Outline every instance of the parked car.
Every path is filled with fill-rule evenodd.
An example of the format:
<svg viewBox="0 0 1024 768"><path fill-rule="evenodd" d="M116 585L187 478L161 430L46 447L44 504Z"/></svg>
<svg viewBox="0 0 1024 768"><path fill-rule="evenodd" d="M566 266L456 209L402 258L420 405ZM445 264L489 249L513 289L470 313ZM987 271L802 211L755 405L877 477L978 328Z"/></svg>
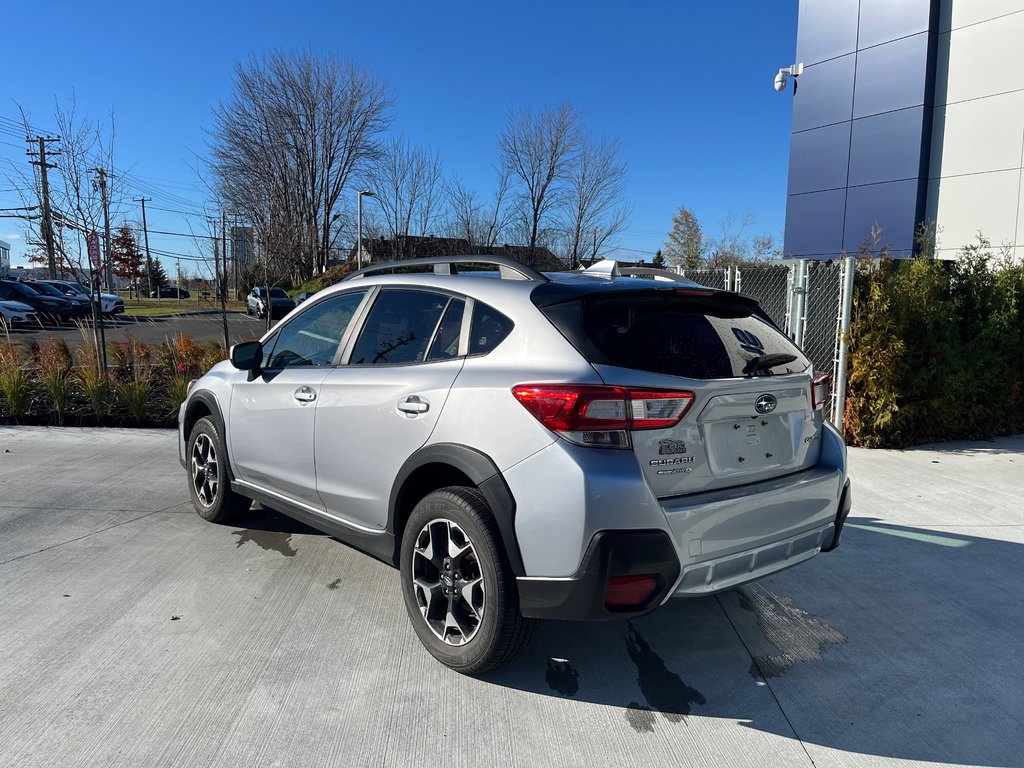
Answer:
<svg viewBox="0 0 1024 768"><path fill-rule="evenodd" d="M70 300L64 297L57 297L39 292L34 290L25 283L16 280L2 279L0 283L0 300L12 300L31 306L37 313L40 319L56 323L72 319L78 311Z"/></svg>
<svg viewBox="0 0 1024 768"><path fill-rule="evenodd" d="M42 281L34 280L22 283L41 295L65 299L72 304L72 319L78 319L87 317L91 315L91 306L90 301L86 298L75 295L67 295L63 292Z"/></svg>
<svg viewBox="0 0 1024 768"><path fill-rule="evenodd" d="M31 306L18 301L11 300L9 301L0 301L0 316L3 320L4 326L15 326L27 324L36 324L40 322L37 313Z"/></svg>
<svg viewBox="0 0 1024 768"><path fill-rule="evenodd" d="M65 296L83 298L88 301L94 301L94 296L85 285L74 281L52 280L41 281L61 291ZM124 300L119 296L115 294L100 292L99 296L101 311L104 315L115 315L125 312Z"/></svg>
<svg viewBox="0 0 1024 768"><path fill-rule="evenodd" d="M149 297L152 298L179 298L186 299L190 298L190 292L186 289L173 286L166 286L150 292Z"/></svg>
<svg viewBox="0 0 1024 768"><path fill-rule="evenodd" d="M270 309L272 318L279 318L284 316L297 306L295 301L280 287L270 287ZM267 291L265 287L256 287L248 294L246 302L246 315L255 315L260 318L266 317L267 307Z"/></svg>
<svg viewBox="0 0 1024 768"><path fill-rule="evenodd" d="M674 597L706 596L780 571L836 548L851 502L844 442L824 417L830 384L751 297L698 285L621 276L614 262L602 262L584 272L542 274L514 261L493 257L415 259L365 268L317 295L258 340L236 344L227 360L193 383L179 413L179 451L193 505L202 518L218 522L244 515L254 498L399 568L404 605L420 641L437 660L462 673L478 673L515 656L530 638L536 619L624 619L649 612ZM455 272L459 263L490 264L495 272Z"/></svg>

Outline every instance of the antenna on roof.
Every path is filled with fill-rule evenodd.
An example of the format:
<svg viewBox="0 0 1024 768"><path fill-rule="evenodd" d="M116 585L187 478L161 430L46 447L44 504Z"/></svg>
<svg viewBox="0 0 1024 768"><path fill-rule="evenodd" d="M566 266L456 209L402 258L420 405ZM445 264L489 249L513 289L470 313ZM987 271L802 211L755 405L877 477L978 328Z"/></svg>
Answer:
<svg viewBox="0 0 1024 768"><path fill-rule="evenodd" d="M613 278L621 276L618 266L617 261L613 259L604 259L594 264L583 271L583 274L591 275L598 277Z"/></svg>

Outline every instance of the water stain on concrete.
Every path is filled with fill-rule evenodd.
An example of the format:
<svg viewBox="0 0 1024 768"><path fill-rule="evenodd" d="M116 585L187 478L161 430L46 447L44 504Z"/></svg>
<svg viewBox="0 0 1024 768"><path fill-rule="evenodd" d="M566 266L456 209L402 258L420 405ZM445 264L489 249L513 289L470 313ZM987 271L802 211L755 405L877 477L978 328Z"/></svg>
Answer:
<svg viewBox="0 0 1024 768"><path fill-rule="evenodd" d="M778 596L756 583L737 590L740 607L754 614L767 640L779 650L779 654L756 655L749 671L755 679L777 677L787 672L797 663L820 661L824 650L830 647L847 643L847 637L820 619L795 606L791 599Z"/></svg>
<svg viewBox="0 0 1024 768"><path fill-rule="evenodd" d="M627 651L637 670L637 682L648 704L670 722L678 723L684 720L685 716L691 713L691 705L696 704L702 705L706 703L705 697L697 690L689 686L674 672L668 669L662 659L636 629L632 622L628 622L629 631L625 639Z"/></svg>
<svg viewBox="0 0 1024 768"><path fill-rule="evenodd" d="M296 550L290 545L291 533L281 533L273 531L244 529L231 532L237 538L236 549L246 543L251 542L267 551L273 551L288 557L295 556Z"/></svg>
<svg viewBox="0 0 1024 768"><path fill-rule="evenodd" d="M654 732L655 714L650 708L636 702L632 702L627 706L626 713L626 720L636 733Z"/></svg>
<svg viewBox="0 0 1024 768"><path fill-rule="evenodd" d="M328 590L335 590L339 588L342 582L342 578L337 578L326 585Z"/></svg>
<svg viewBox="0 0 1024 768"><path fill-rule="evenodd" d="M575 695L579 688L579 673L568 661L559 659L548 659L545 679L549 687L564 696L571 697Z"/></svg>

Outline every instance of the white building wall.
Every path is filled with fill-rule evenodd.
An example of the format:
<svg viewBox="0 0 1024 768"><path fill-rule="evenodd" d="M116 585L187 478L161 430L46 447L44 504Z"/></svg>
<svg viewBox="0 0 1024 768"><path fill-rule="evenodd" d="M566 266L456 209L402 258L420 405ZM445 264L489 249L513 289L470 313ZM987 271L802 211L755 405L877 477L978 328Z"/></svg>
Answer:
<svg viewBox="0 0 1024 768"><path fill-rule="evenodd" d="M942 0L940 20L927 216L938 224L940 256L952 256L965 245L975 241L979 230L996 246L1013 246L1017 258L1024 261L1024 65L1020 54L1024 41L1024 0Z"/></svg>
<svg viewBox="0 0 1024 768"><path fill-rule="evenodd" d="M7 242L0 240L0 276L6 276L9 274L10 266L10 246Z"/></svg>

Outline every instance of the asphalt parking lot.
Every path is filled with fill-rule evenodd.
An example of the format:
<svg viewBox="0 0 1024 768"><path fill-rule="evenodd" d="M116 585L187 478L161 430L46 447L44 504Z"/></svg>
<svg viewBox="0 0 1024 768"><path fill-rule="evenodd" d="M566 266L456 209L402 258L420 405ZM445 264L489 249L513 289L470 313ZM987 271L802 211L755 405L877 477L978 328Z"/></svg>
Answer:
<svg viewBox="0 0 1024 768"><path fill-rule="evenodd" d="M1024 765L1024 587L1024 436L904 451L851 451L855 506L841 549L754 585L715 597L676 601L640 620L599 624L544 623L521 659L480 679L463 677L435 663L419 645L402 608L396 571L275 513L254 509L244 526L206 524L191 510L172 432L1 427L0 443L0 764L7 766L679 766Z"/></svg>
<svg viewBox="0 0 1024 768"><path fill-rule="evenodd" d="M151 344L157 344L180 333L191 337L199 342L214 341L223 344L223 316L215 312L148 317L135 317L122 315L104 320L106 341L126 341L129 337ZM49 325L41 327L34 325L17 327L9 330L4 337L14 343L27 345L44 342L49 334L62 338L73 348L83 345L83 334L75 324L65 323L59 326ZM259 338L266 330L266 321L237 312L228 312L229 337L232 344L240 341Z"/></svg>

